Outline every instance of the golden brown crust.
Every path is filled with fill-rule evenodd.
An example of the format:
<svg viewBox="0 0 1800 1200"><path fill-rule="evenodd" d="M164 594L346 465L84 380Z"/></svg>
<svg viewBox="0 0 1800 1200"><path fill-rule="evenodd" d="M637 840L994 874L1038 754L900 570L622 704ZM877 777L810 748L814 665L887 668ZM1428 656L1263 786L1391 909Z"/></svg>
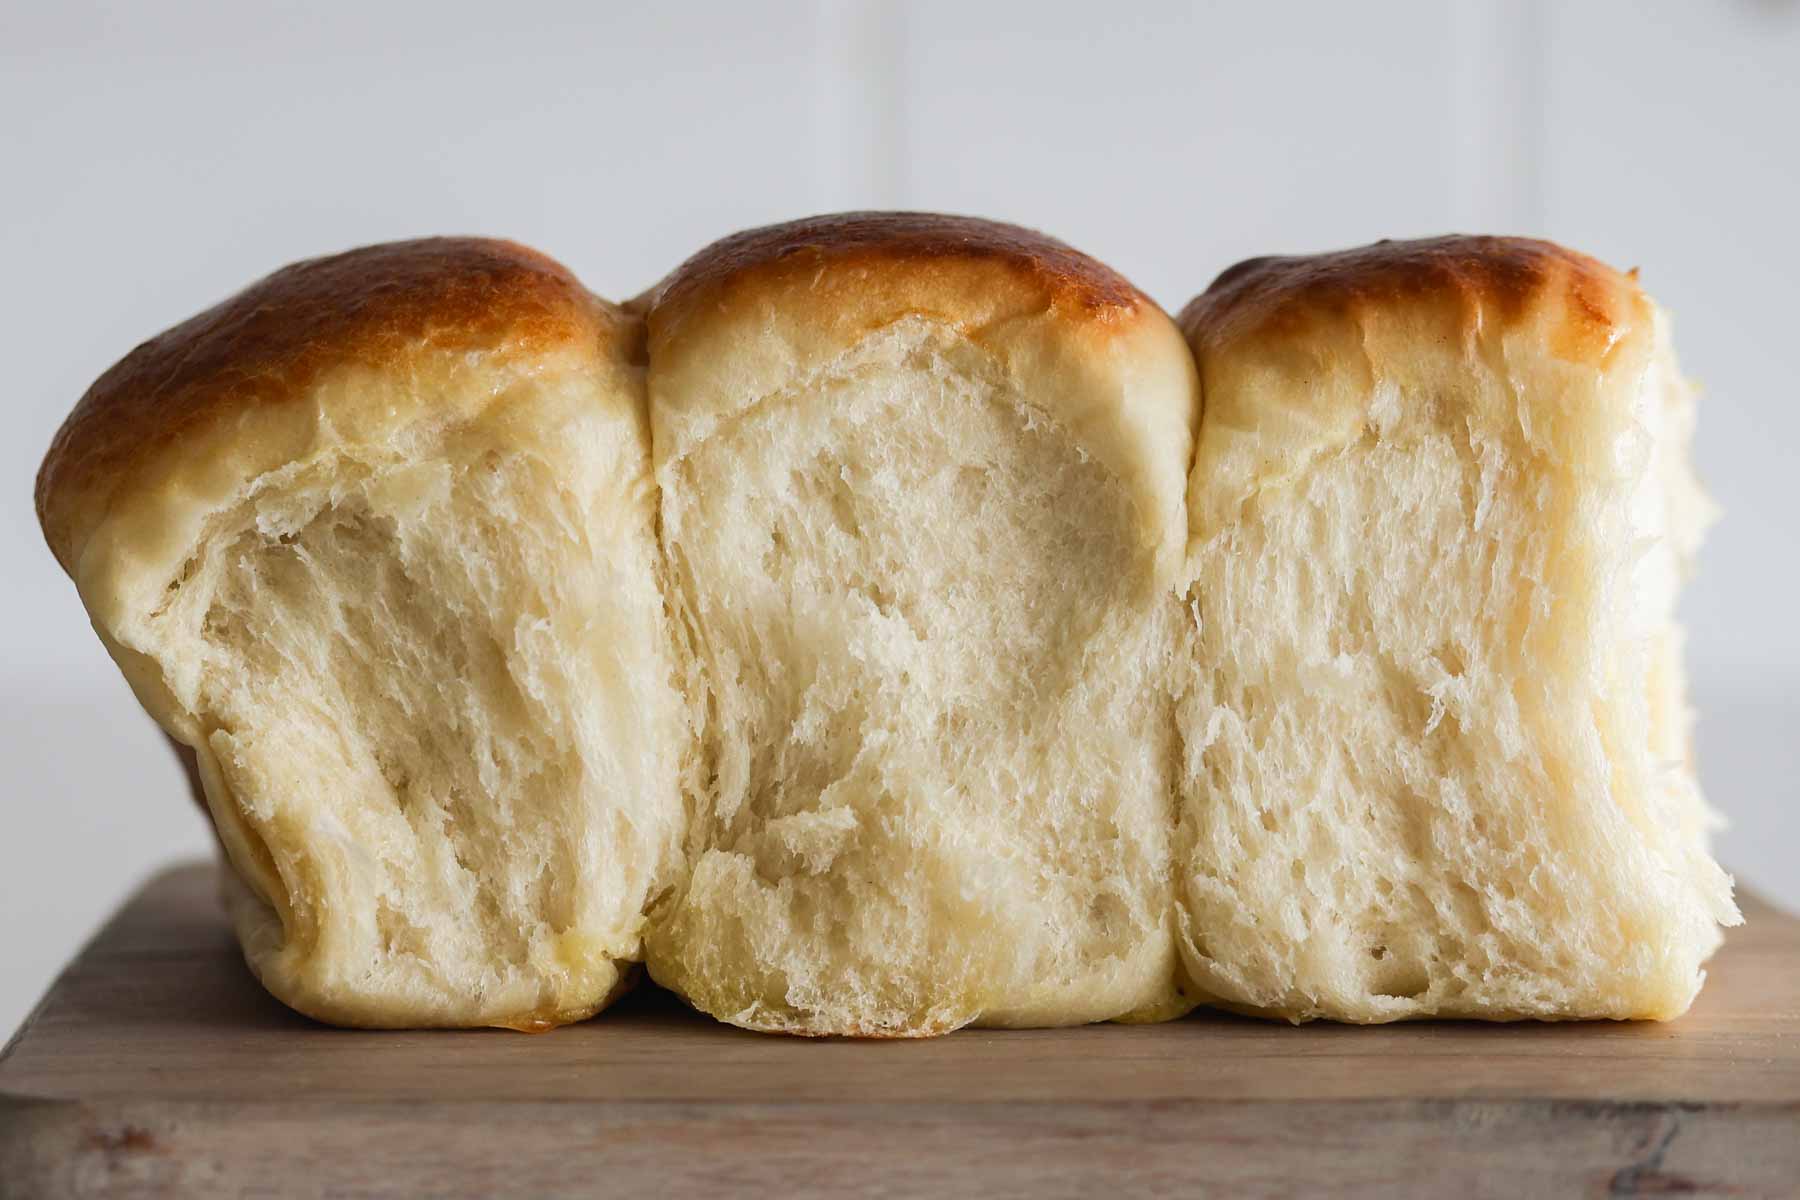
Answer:
<svg viewBox="0 0 1800 1200"><path fill-rule="evenodd" d="M1646 302L1634 279L1594 259L1545 241L1505 237L1456 235L1409 241L1383 241L1351 250L1308 256L1255 258L1229 268L1181 311L1177 321L1198 352L1249 339L1279 340L1299 333L1318 319L1363 320L1370 314L1430 303L1468 331L1491 321L1513 326L1547 313L1557 320L1552 348L1566 360L1604 362L1623 331L1646 318Z"/></svg>
<svg viewBox="0 0 1800 1200"><path fill-rule="evenodd" d="M697 253L633 306L644 312L651 368L648 383L653 458L659 474L682 462L718 430L768 398L786 393L843 368L846 357L885 335L918 339L964 358L948 370L980 369L1058 425L1119 478L1144 491L1144 535L1172 564L1179 555L1180 506L1199 401L1192 354L1168 315L1115 271L1051 238L1022 228L986 220L921 213L850 213L815 217L732 235Z"/></svg>
<svg viewBox="0 0 1800 1200"><path fill-rule="evenodd" d="M515 243L477 238L434 238L367 247L287 266L223 302L140 345L93 383L57 433L38 472L36 506L52 551L69 569L77 522L90 528L103 518L122 480L150 461L177 455L197 431L257 409L293 402L326 370L350 366L394 368L423 354L452 354L503 349L525 352L597 338L598 303L555 261Z"/></svg>
<svg viewBox="0 0 1800 1200"><path fill-rule="evenodd" d="M642 301L662 311L683 311L750 276L814 274L828 266L839 268L914 266L926 275L948 263L990 264L1038 290L1049 302L1069 304L1090 312L1134 311L1150 302L1121 275L1097 261L1048 236L1023 227L976 218L920 212L853 212L810 217L742 232L720 240L693 255L652 290Z"/></svg>

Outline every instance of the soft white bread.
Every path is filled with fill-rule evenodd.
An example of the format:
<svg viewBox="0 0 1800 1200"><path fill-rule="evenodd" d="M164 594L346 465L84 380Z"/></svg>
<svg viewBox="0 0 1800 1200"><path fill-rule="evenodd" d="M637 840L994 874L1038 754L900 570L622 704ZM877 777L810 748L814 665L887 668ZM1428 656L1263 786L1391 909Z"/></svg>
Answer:
<svg viewBox="0 0 1800 1200"><path fill-rule="evenodd" d="M751 231L705 249L657 288L648 307L651 418L672 600L699 667L692 686L707 773L691 837L692 877L656 910L646 950L650 974L703 1010L742 1026L811 1034L923 1035L971 1023L1049 1025L1180 1012L1168 872L1174 737L1165 677L1185 534L1183 495L1198 405L1191 357L1168 317L1113 272L1053 241L1009 225L916 214L850 214Z"/></svg>
<svg viewBox="0 0 1800 1200"><path fill-rule="evenodd" d="M644 907L678 870L684 814L676 775L689 748L658 582L639 320L594 299L555 263L507 242L434 240L377 247L292 266L138 348L93 385L56 438L38 480L37 502L48 540L141 702L177 741L194 749L207 803L233 869L228 902L249 963L273 993L296 1009L342 1025L545 1025L589 1016L621 985L621 964L639 957Z"/></svg>
<svg viewBox="0 0 1800 1200"><path fill-rule="evenodd" d="M1659 312L1630 278L1543 242L1457 238L1242 264L1172 322L1118 275L1056 242L1008 225L919 214L850 214L755 230L708 247L629 312L598 301L551 261L509 243L444 239L372 248L291 267L139 348L94 384L56 438L37 482L40 519L102 637L146 708L192 756L229 863L228 902L248 960L273 993L297 1009L342 1025L546 1025L591 1015L623 984L633 959L704 1011L751 1028L811 1034L924 1035L958 1027L1168 1018L1200 1000L1291 1019L1669 1017L1686 1009L1733 907L1691 766L1674 596L1710 511L1686 463L1694 407Z"/></svg>
<svg viewBox="0 0 1800 1200"><path fill-rule="evenodd" d="M1180 317L1198 361L1206 404L1189 497L1191 560L1180 719L1182 809L1176 849L1183 961L1194 989L1216 1002L1277 1016L1370 1022L1420 1016L1669 1018L1690 1005L1722 923L1736 922L1729 881L1706 851L1707 812L1690 767L1673 598L1708 512L1686 463L1693 401L1670 352L1666 322L1631 278L1544 242L1448 237L1308 258L1255 260L1229 270Z"/></svg>

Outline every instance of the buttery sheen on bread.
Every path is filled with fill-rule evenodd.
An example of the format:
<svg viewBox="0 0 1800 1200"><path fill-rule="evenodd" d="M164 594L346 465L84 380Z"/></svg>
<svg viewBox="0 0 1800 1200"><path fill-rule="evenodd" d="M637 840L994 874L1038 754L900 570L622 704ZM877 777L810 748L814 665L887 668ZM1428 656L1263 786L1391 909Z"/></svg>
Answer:
<svg viewBox="0 0 1800 1200"><path fill-rule="evenodd" d="M712 245L623 309L595 299L558 265L511 243L448 238L376 247L292 266L137 349L90 388L50 448L36 492L46 536L143 705L194 758L230 868L226 896L247 959L275 996L340 1025L547 1025L591 1016L628 982L634 961L701 1010L745 1027L811 1034L922 1036L959 1027L1166 1019L1203 1002L1290 1019L1670 1017L1686 1009L1733 907L1691 767L1674 595L1709 513L1686 462L1693 410L1661 313L1631 278L1544 242L1453 237L1233 267L1173 322L1117 274L1055 241L1009 225L921 214L847 214L758 229Z"/></svg>

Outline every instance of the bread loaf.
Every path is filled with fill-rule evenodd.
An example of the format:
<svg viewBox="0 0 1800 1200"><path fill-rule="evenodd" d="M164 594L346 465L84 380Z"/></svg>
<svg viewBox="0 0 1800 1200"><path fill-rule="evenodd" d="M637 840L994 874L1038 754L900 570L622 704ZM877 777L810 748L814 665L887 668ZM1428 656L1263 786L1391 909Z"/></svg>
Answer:
<svg viewBox="0 0 1800 1200"><path fill-rule="evenodd" d="M1272 1015L1371 1022L1418 1016L1671 1017L1688 1008L1722 922L1736 921L1728 881L1705 850L1709 814L1692 773L1673 599L1709 511L1687 464L1693 401L1669 348L1667 321L1631 278L1550 244L1517 239L1439 238L1307 258L1254 260L1230 269L1180 316L1201 370L1206 407L1188 501L1192 537L1178 726L1183 744L1177 850L1183 957L1191 985L1210 1000Z"/></svg>
<svg viewBox="0 0 1800 1200"><path fill-rule="evenodd" d="M755 230L712 245L625 308L598 301L550 260L508 243L446 238L371 248L290 267L137 349L93 385L56 438L37 481L40 520L104 642L147 709L192 755L229 864L227 899L247 960L275 996L340 1025L540 1027L596 1013L639 963L701 1010L745 1027L794 1033L917 1036L961 1027L1168 1019L1201 1002L1290 1019L1670 1017L1686 1009L1733 907L1691 766L1674 597L1709 513L1686 461L1694 402L1670 351L1667 320L1631 278L1543 242L1455 237L1230 269L1175 322L1114 272L1057 242L1011 225L921 214L845 214Z"/></svg>
<svg viewBox="0 0 1800 1200"><path fill-rule="evenodd" d="M594 299L553 262L507 243L443 239L379 247L292 266L138 348L93 385L56 438L38 479L38 507L48 539L141 703L178 742L193 748L210 812L230 862L229 907L248 961L274 995L303 1012L341 1025L538 1025L578 1019L598 1010L621 982L621 964L638 958L646 899L672 883L686 821L676 775L688 750L657 573L639 321Z"/></svg>

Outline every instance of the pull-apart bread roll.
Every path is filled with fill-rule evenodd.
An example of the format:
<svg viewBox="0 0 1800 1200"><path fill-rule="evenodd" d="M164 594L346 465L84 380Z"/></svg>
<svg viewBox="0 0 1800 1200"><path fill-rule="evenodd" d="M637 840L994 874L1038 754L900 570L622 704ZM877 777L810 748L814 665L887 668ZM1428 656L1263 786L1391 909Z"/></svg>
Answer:
<svg viewBox="0 0 1800 1200"><path fill-rule="evenodd" d="M1176 855L1182 955L1194 989L1217 1002L1297 1020L1325 1017L1366 1023L1418 1016L1668 1018L1689 1006L1723 924L1737 921L1728 881L1706 850L1707 811L1691 771L1674 596L1709 512L1686 461L1693 402L1670 350L1665 318L1630 277L1541 241L1448 237L1308 258L1253 260L1228 271L1180 316L1201 372L1205 405L1189 499L1192 532Z"/></svg>
<svg viewBox="0 0 1800 1200"><path fill-rule="evenodd" d="M687 744L659 589L639 322L592 297L553 262L506 242L437 240L378 247L292 266L138 348L93 385L56 438L39 478L37 501L48 539L141 702L174 738L195 750L207 804L233 869L228 903L248 961L272 993L299 1010L342 1025L540 1025L580 1019L604 1005L639 952L644 909L678 867L684 815L676 776Z"/></svg>
<svg viewBox="0 0 1800 1200"><path fill-rule="evenodd" d="M706 782L690 841L692 876L655 911L646 951L650 974L703 1010L741 1026L812 1034L925 1035L967 1024L1049 1025L1180 1012L1169 866L1174 729L1166 679L1185 535L1183 498L1198 402L1191 358L1169 318L1116 274L1056 242L1012 226L924 215L868 214L813 219L740 234L701 251L649 297L650 409L672 607L698 663L693 688Z"/></svg>

